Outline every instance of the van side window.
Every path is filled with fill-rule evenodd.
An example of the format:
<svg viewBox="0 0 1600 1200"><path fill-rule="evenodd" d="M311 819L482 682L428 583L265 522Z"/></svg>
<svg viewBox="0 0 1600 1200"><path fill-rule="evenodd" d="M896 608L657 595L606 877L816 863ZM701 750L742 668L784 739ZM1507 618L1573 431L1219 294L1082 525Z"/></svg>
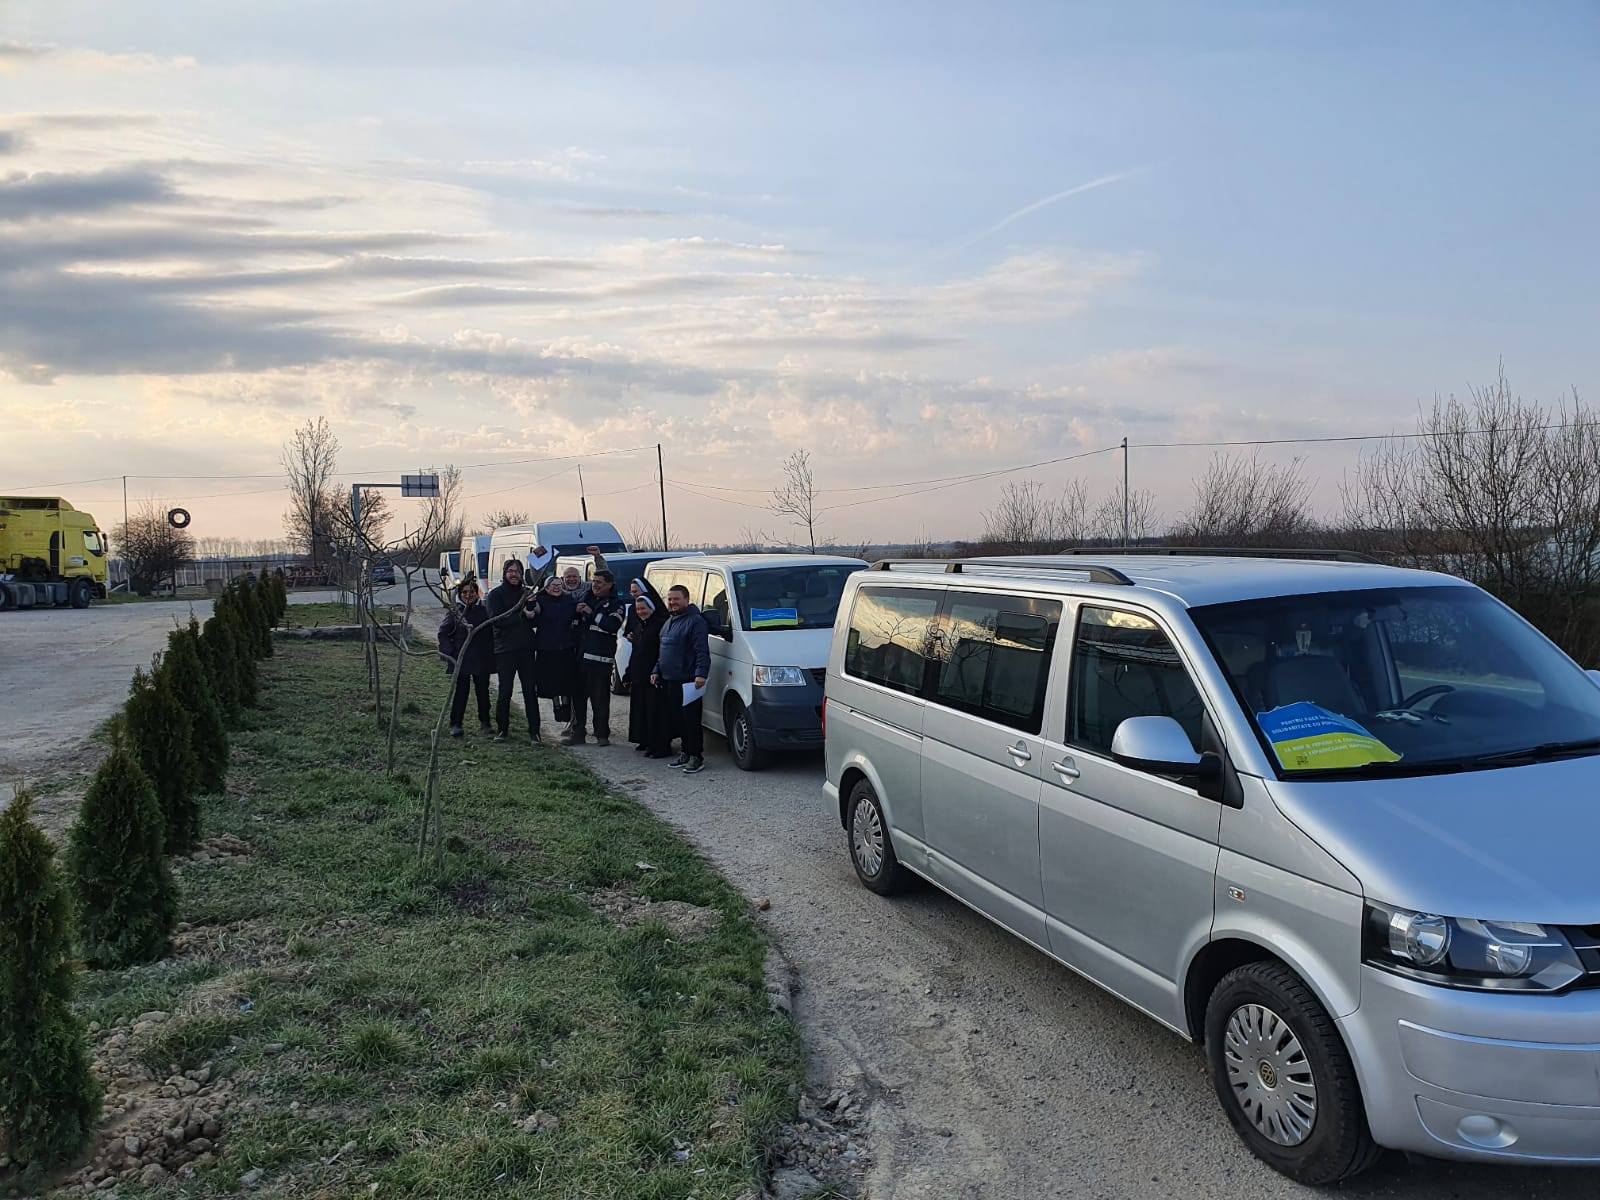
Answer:
<svg viewBox="0 0 1600 1200"><path fill-rule="evenodd" d="M942 704L1031 734L1041 730L1050 655L1061 614L1061 602L1023 597L950 592L935 641L937 673L933 699Z"/></svg>
<svg viewBox="0 0 1600 1200"><path fill-rule="evenodd" d="M1067 744L1109 756L1114 732L1123 720L1137 716L1170 716L1178 721L1197 750L1201 748L1204 706L1173 644L1154 621L1139 614L1087 605L1081 609L1072 655Z"/></svg>
<svg viewBox="0 0 1600 1200"><path fill-rule="evenodd" d="M706 577L704 601L701 605L702 611L715 616L723 633L727 634L730 628L729 603L726 582L720 572L710 572Z"/></svg>
<svg viewBox="0 0 1600 1200"><path fill-rule="evenodd" d="M862 588L857 592L850 615L843 667L845 674L916 696L923 692L931 635L942 595L942 591L909 589L893 590Z"/></svg>

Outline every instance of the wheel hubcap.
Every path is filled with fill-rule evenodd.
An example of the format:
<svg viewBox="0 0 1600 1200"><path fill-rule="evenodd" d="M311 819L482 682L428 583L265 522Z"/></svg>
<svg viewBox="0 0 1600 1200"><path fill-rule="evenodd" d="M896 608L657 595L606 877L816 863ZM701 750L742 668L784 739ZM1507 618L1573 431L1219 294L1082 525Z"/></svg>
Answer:
<svg viewBox="0 0 1600 1200"><path fill-rule="evenodd" d="M733 726L733 737L735 750L741 757L745 754L748 741L748 735L745 716L741 713L735 720Z"/></svg>
<svg viewBox="0 0 1600 1200"><path fill-rule="evenodd" d="M1289 1025L1277 1013L1257 1003L1236 1008L1226 1024L1223 1051L1229 1084L1240 1107L1255 1128L1272 1142L1287 1147L1299 1146L1312 1134L1317 1114L1317 1090L1310 1062Z"/></svg>
<svg viewBox="0 0 1600 1200"><path fill-rule="evenodd" d="M882 825L875 806L868 800L863 798L856 803L851 828L852 848L855 859L862 872L869 877L876 876L882 867L884 852L884 839Z"/></svg>

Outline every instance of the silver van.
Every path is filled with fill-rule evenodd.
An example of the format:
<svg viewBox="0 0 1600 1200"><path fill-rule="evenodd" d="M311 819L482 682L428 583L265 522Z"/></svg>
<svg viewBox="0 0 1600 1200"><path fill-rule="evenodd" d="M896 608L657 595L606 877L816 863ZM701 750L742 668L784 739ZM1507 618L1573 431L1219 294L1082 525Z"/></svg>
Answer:
<svg viewBox="0 0 1600 1200"><path fill-rule="evenodd" d="M1456 578L1359 561L1108 552L1085 556L881 564L852 578L842 602L826 680L826 790L860 882L885 895L920 876L1205 1049L1219 1100L1240 1137L1267 1163L1303 1183L1327 1184L1362 1171L1386 1148L1454 1158L1525 1163L1600 1164L1600 683L1501 602Z"/></svg>

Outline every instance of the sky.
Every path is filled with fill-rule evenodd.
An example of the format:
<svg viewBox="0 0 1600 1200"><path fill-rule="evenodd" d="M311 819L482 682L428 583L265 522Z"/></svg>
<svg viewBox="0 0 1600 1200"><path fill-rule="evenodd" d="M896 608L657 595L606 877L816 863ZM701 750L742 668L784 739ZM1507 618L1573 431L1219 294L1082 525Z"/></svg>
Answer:
<svg viewBox="0 0 1600 1200"><path fill-rule="evenodd" d="M1522 395L1545 403L1594 389L1599 361L1595 204L1600 165L1600 8L1594 4L708 4L300 2L8 0L0 9L0 490L60 493L111 526L128 496L189 507L196 535L274 537L281 531L279 448L297 424L324 414L339 435L346 481L462 463L469 514L510 506L543 520L577 515L579 463L591 513L626 528L659 519L654 445L662 444L674 540L797 535L765 506L785 456L809 450L822 493L822 536L842 543L973 537L1007 481L1120 489L1121 452L1092 454L1130 438L1129 476L1167 518L1181 512L1213 449L1140 444L1334 436L1414 430L1419 406L1506 373ZM1347 444L1269 447L1273 462L1303 456L1319 508L1331 512L1359 450Z"/></svg>

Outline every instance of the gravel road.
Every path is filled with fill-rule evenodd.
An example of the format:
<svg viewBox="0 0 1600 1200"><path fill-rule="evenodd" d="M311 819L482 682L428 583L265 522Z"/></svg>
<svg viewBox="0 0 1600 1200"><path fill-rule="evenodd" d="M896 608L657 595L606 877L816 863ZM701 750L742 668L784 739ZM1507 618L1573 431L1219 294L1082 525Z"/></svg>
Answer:
<svg viewBox="0 0 1600 1200"><path fill-rule="evenodd" d="M889 901L869 893L855 880L840 826L821 791L821 756L790 757L764 773L740 773L715 736L708 737L708 771L691 778L635 755L624 742L575 751L605 777L630 791L690 836L747 896L772 901L763 919L800 976L796 1015L810 1049L815 1090L850 1084L869 1097L870 1200L1034 1200L1047 1197L1318 1197L1261 1166L1236 1139L1212 1094L1203 1053L930 887ZM1339 1196L1428 1198L1593 1197L1600 1193L1600 1172L1484 1168L1395 1156L1339 1191Z"/></svg>

